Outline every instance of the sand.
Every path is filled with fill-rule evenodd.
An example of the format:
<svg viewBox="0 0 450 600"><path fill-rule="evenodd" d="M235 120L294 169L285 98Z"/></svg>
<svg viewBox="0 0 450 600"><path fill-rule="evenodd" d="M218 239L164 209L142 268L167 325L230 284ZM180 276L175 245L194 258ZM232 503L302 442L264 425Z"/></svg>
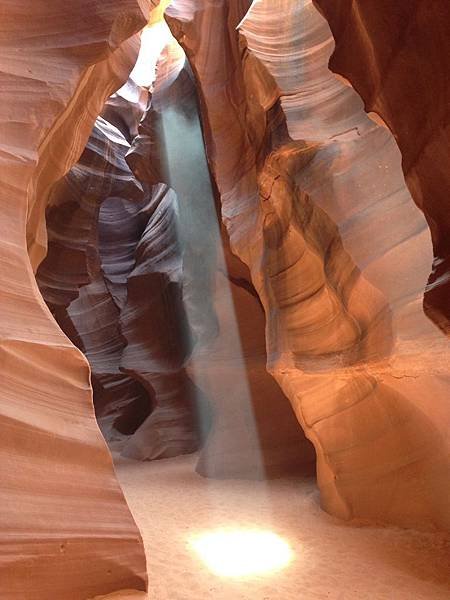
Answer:
<svg viewBox="0 0 450 600"><path fill-rule="evenodd" d="M143 535L147 556L150 586L149 598L156 600L381 600L447 600L450 596L450 574L449 548L443 535L390 528L348 526L320 510L318 492L313 480L283 479L266 482L207 480L194 473L195 455L143 463L120 459L115 467L128 502ZM290 543L294 556L292 561L283 571L242 579L223 578L212 574L190 548L190 536L223 527L259 528L272 531ZM121 592L107 597L119 600L143 600L145 595Z"/></svg>

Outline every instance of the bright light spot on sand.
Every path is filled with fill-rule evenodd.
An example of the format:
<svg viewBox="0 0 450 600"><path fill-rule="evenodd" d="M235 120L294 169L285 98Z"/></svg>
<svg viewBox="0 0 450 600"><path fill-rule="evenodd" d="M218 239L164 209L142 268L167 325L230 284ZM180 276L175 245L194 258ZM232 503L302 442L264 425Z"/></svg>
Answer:
<svg viewBox="0 0 450 600"><path fill-rule="evenodd" d="M270 531L246 529L238 530L219 530L199 535L192 539L191 546L201 559L214 574L223 577L242 577L265 574L282 569L291 562L293 555L289 544L278 535Z"/></svg>

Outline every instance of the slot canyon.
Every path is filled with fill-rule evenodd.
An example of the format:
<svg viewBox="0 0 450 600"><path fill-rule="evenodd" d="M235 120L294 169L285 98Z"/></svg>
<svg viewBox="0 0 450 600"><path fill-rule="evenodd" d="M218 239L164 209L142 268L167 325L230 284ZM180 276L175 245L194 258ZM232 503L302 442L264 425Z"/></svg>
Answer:
<svg viewBox="0 0 450 600"><path fill-rule="evenodd" d="M255 0L0 0L0 374L0 600L448 600L450 593L450 5L448 0Z"/></svg>

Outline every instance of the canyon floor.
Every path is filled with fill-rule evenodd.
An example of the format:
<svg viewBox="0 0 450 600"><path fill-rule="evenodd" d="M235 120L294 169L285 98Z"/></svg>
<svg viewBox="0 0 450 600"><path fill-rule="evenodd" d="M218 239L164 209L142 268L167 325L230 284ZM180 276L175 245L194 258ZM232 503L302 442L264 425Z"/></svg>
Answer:
<svg viewBox="0 0 450 600"><path fill-rule="evenodd" d="M446 600L450 597L448 544L442 535L390 528L347 525L321 511L315 480L291 478L266 481L222 481L205 479L195 473L196 455L151 462L137 462L120 459L116 461L116 470L128 502L143 535L147 555L150 589L149 598L156 600ZM292 548L292 560L284 569L263 575L241 578L220 577L212 573L191 548L191 540L198 534L214 531L221 528L254 529L270 530L283 538ZM145 595L121 592L107 598L121 600L144 600Z"/></svg>

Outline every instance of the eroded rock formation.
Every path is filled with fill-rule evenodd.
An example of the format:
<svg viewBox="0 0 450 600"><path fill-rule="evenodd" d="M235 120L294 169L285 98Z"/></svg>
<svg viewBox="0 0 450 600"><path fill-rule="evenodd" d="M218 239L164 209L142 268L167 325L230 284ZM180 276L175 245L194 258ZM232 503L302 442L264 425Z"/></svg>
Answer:
<svg viewBox="0 0 450 600"><path fill-rule="evenodd" d="M149 13L146 3L132 0L107 1L95 7L83 2L23 2L3 3L1 11L0 92L0 193L2 234L0 242L2 265L0 368L2 379L2 400L0 404L1 535L0 576L2 597L10 599L78 599L123 588L146 589L145 560L141 539L115 477L111 459L94 419L87 361L59 329L41 297L32 271L45 254L46 234L44 215L48 190L78 158L105 99L125 81L137 54L138 39L130 37L144 25Z"/></svg>
<svg viewBox="0 0 450 600"><path fill-rule="evenodd" d="M110 446L128 457L144 459L162 458L196 450L199 437L205 437L214 412L214 434L210 436L197 468L202 474L219 477L262 477L291 472L310 472L314 464L314 450L304 437L286 398L265 369L264 313L245 266L230 252L227 232L220 226L201 133L195 82L183 51L162 22L145 31L146 38L156 29L168 39L157 62L157 72L148 108L138 128L144 91L131 80L108 101L78 164L53 188L47 213L50 243L48 255L40 267L37 277L42 293L62 329L85 354L91 364L96 412L99 424ZM144 63L132 72L136 78L147 70ZM147 55L147 67L151 72L152 53Z"/></svg>
<svg viewBox="0 0 450 600"><path fill-rule="evenodd" d="M315 0L327 20L337 44L330 61L330 68L348 79L363 99L366 112L372 111L381 117L393 133L402 155L402 166L406 182L414 200L424 213L431 232L434 254L433 267L424 297L424 308L429 317L447 333L450 328L450 213L448 199L450 188L450 175L447 166L450 161L450 88L448 82L448 73L450 4L441 0L426 2L419 0L393 3L388 1Z"/></svg>
<svg viewBox="0 0 450 600"><path fill-rule="evenodd" d="M134 458L153 459L191 451L198 446L196 416L213 406L213 427L197 466L203 475L259 477L308 468L313 456L301 430L314 445L323 507L341 518L422 527L448 527L449 418L448 271L448 143L447 73L441 73L447 11L443 3L327 0L174 0L165 15L178 46L159 23L154 61L159 65L149 104L148 91L131 78L122 89L137 58L139 39L135 34L149 19L146 0L26 4L16 0L3 6L0 39L0 173L2 288L0 304L2 394L0 455L2 490L0 575L2 598L77 599L125 588L146 589L145 559L139 534L115 478L110 457L93 417L91 374L99 423L111 446Z"/></svg>
<svg viewBox="0 0 450 600"><path fill-rule="evenodd" d="M52 191L47 217L50 240L48 254L36 276L44 297L61 327L87 357L91 365L96 413L102 432L112 448L137 458L160 458L193 451L197 446L194 419L195 412L188 391L190 385L182 368L189 353L189 342L181 296L181 255L176 228L177 198L166 186L142 186L135 178L126 161L126 155L137 129L144 90L139 93L132 80L107 103L104 115L121 127L121 131L103 117L98 118L86 148L80 160Z"/></svg>
<svg viewBox="0 0 450 600"><path fill-rule="evenodd" d="M220 226L198 115L198 102L194 78L180 46L172 39L168 44L159 61L151 108L140 125L140 134L135 140L127 159L138 177L150 184L162 180L174 189L178 198L178 233L183 252L183 299L194 342L193 352L187 364L187 371L199 394L212 405L213 429L202 452L197 469L203 475L218 477L263 477L295 472L310 472L314 461L311 447L299 429L287 400L265 369L264 319L263 310L244 264L230 252L227 232ZM200 417L205 411L205 400L200 403Z"/></svg>
<svg viewBox="0 0 450 600"><path fill-rule="evenodd" d="M426 222L410 198L402 177L399 151L388 131L368 118L356 93L329 72L326 65L334 46L330 30L311 2L256 1L241 26L242 38L234 31L248 8L240 3L219 2L200 6L192 0L178 0L167 10L168 22L188 56L199 85L203 123L209 159L221 195L222 215L230 236L232 250L249 266L253 283L265 308L268 367L291 401L300 423L316 448L318 476L324 508L346 519L366 519L410 525L448 525L449 517L445 499L448 467L448 447L443 424L448 421L447 386L448 343L423 314L421 300L432 255ZM281 125L286 117L288 136ZM226 52L214 52L215 43Z"/></svg>

